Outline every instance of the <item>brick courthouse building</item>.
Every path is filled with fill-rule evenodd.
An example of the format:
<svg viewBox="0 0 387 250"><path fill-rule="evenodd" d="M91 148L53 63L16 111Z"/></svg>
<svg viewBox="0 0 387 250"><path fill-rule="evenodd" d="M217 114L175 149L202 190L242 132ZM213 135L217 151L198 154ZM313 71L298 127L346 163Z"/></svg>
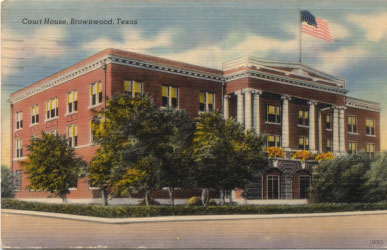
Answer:
<svg viewBox="0 0 387 250"><path fill-rule="evenodd" d="M346 96L346 83L344 79L337 78L304 65L269 61L246 57L223 63L223 71L115 49L106 49L78 63L11 94L12 152L12 170L16 177L15 182L17 187L16 198L46 198L50 194L45 192L35 192L27 188L28 179L22 168L20 162L26 159L26 147L32 137L40 135L42 131L66 135L77 154L89 162L98 147L92 143L90 124L93 114L92 110L98 110L104 107L105 98L128 90L133 95L140 93L149 93L157 106L168 106L185 109L192 119L200 113L215 109L223 110L225 118L233 117L248 129L252 129L259 134L268 134L267 145L281 147L285 150L287 158L269 162L267 168L257 175L247 192L249 199L305 199L307 189L311 181L311 167L316 163L310 162L303 164L297 160L290 160L291 153L304 148L314 153L331 151L336 155L365 151L371 154L380 151L380 109L379 104ZM101 197L97 189L89 187L86 179L81 179L68 196L69 199L88 199ZM235 191L235 198L241 198L240 191Z"/></svg>

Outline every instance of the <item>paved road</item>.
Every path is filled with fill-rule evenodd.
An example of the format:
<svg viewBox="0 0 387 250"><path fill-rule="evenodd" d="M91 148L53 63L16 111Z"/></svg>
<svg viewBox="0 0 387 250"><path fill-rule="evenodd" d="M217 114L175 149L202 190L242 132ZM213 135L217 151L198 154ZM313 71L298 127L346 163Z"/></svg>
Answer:
<svg viewBox="0 0 387 250"><path fill-rule="evenodd" d="M2 214L2 243L3 247L31 248L35 247L52 248L86 247L103 248L138 248L142 247L157 248L387 248L387 215L368 215L325 217L262 219L214 221L144 223L134 224L108 224L33 216L9 214Z"/></svg>

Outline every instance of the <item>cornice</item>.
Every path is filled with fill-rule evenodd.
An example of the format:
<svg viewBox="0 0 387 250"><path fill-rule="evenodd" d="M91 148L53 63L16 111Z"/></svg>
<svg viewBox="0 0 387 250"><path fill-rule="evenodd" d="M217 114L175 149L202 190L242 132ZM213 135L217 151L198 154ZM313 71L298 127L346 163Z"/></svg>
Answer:
<svg viewBox="0 0 387 250"><path fill-rule="evenodd" d="M79 67L69 72L64 73L53 79L45 81L38 85L27 89L16 95L10 98L9 101L13 104L36 94L56 86L100 68L103 63L110 64L110 63L146 69L178 75L186 76L201 79L209 80L217 82L223 82L224 78L220 75L212 74L191 70L183 69L155 63L141 61L128 58L111 55L106 55L88 64L80 67Z"/></svg>
<svg viewBox="0 0 387 250"><path fill-rule="evenodd" d="M349 107L363 109L371 111L380 112L381 110L380 105L377 103L367 101L351 97L347 97L346 100L346 106Z"/></svg>
<svg viewBox="0 0 387 250"><path fill-rule="evenodd" d="M275 82L288 85L311 89L332 93L341 95L345 95L348 91L342 88L334 87L316 83L292 78L288 77L280 76L264 72L251 70L245 70L243 71L237 72L225 75L225 81L227 82L247 77L257 79Z"/></svg>

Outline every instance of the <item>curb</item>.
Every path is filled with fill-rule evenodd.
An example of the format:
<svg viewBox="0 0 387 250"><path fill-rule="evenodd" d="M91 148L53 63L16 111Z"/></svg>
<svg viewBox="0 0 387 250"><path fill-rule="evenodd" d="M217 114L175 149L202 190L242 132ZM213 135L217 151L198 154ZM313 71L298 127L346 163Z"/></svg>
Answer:
<svg viewBox="0 0 387 250"><path fill-rule="evenodd" d="M298 218L321 217L351 216L362 215L376 215L387 214L387 210L347 212L320 213L304 214L282 214L260 215L209 215L187 216L175 216L153 217L129 218L106 218L76 215L56 213L42 212L22 210L6 209L1 209L1 212L5 214L12 214L34 216L63 219L110 224L122 224L145 223L172 222L202 221L238 220L255 219L266 219L289 218Z"/></svg>

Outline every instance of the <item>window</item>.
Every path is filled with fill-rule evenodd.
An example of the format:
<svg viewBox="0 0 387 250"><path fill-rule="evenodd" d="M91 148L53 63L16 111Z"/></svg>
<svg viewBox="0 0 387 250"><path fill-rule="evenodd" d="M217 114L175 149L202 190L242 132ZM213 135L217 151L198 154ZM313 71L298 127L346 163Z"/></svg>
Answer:
<svg viewBox="0 0 387 250"><path fill-rule="evenodd" d="M331 128L331 116L330 115L326 115L325 118L325 128L328 130L332 129Z"/></svg>
<svg viewBox="0 0 387 250"><path fill-rule="evenodd" d="M163 85L162 88L162 105L163 107L167 107L178 108L178 88L176 88L171 86L167 86Z"/></svg>
<svg viewBox="0 0 387 250"><path fill-rule="evenodd" d="M356 121L356 117L354 116L348 116L348 132L352 133L356 133L357 131Z"/></svg>
<svg viewBox="0 0 387 250"><path fill-rule="evenodd" d="M308 189L310 185L311 181L311 180L310 176L301 176L299 177L300 189L300 199L304 199L308 198Z"/></svg>
<svg viewBox="0 0 387 250"><path fill-rule="evenodd" d="M39 112L38 105L34 105L31 109L31 124L33 125L39 123Z"/></svg>
<svg viewBox="0 0 387 250"><path fill-rule="evenodd" d="M370 156L374 156L375 154L375 144L367 143L365 149L366 153Z"/></svg>
<svg viewBox="0 0 387 250"><path fill-rule="evenodd" d="M304 150L308 150L309 148L309 144L308 137L299 137L299 149Z"/></svg>
<svg viewBox="0 0 387 250"><path fill-rule="evenodd" d="M16 130L21 129L23 127L22 112L23 111L18 111L20 112L16 112Z"/></svg>
<svg viewBox="0 0 387 250"><path fill-rule="evenodd" d="M302 110L298 111L298 125L308 126L309 125L308 112L309 111L300 111Z"/></svg>
<svg viewBox="0 0 387 250"><path fill-rule="evenodd" d="M268 135L267 140L267 146L270 147L279 147L281 146L280 141L280 136L276 135Z"/></svg>
<svg viewBox="0 0 387 250"><path fill-rule="evenodd" d="M15 191L21 191L22 185L22 171L20 170L16 170L15 172L14 183Z"/></svg>
<svg viewBox="0 0 387 250"><path fill-rule="evenodd" d="M366 135L375 135L375 121L370 119L366 119Z"/></svg>
<svg viewBox="0 0 387 250"><path fill-rule="evenodd" d="M24 156L23 155L22 140L21 139L17 139L19 140L16 140L16 158L20 158Z"/></svg>
<svg viewBox="0 0 387 250"><path fill-rule="evenodd" d="M125 80L124 83L124 93L126 93L133 97L137 96L141 96L142 92L142 82L136 81L131 81Z"/></svg>
<svg viewBox="0 0 387 250"><path fill-rule="evenodd" d="M53 130L48 131L49 134L56 136L58 133L57 134L57 129Z"/></svg>
<svg viewBox="0 0 387 250"><path fill-rule="evenodd" d="M268 199L279 199L279 176L267 176L268 194Z"/></svg>
<svg viewBox="0 0 387 250"><path fill-rule="evenodd" d="M199 95L199 111L202 112L210 112L214 110L215 96L215 94L214 93L204 92L200 92Z"/></svg>
<svg viewBox="0 0 387 250"><path fill-rule="evenodd" d="M66 94L67 106L67 113L69 114L77 111L77 91L75 90L72 91Z"/></svg>
<svg viewBox="0 0 387 250"><path fill-rule="evenodd" d="M102 93L101 82L96 82L90 85L90 106L94 106L102 103Z"/></svg>
<svg viewBox="0 0 387 250"><path fill-rule="evenodd" d="M332 140L331 139L327 139L326 142L326 151L328 152L332 152Z"/></svg>
<svg viewBox="0 0 387 250"><path fill-rule="evenodd" d="M92 120L90 120L89 125L89 141L92 145L94 142L93 137L92 124Z"/></svg>
<svg viewBox="0 0 387 250"><path fill-rule="evenodd" d="M45 106L46 112L46 119L52 119L58 116L58 98L53 98L46 101L46 108Z"/></svg>
<svg viewBox="0 0 387 250"><path fill-rule="evenodd" d="M276 123L280 123L281 122L280 117L280 110L279 106L269 105L267 105L267 113L266 122Z"/></svg>
<svg viewBox="0 0 387 250"><path fill-rule="evenodd" d="M76 124L72 124L74 125L67 126L66 133L66 137L68 140L68 145L71 147L76 147L77 145L77 126Z"/></svg>
<svg viewBox="0 0 387 250"><path fill-rule="evenodd" d="M348 142L348 154L356 154L357 150L357 143L355 142Z"/></svg>

